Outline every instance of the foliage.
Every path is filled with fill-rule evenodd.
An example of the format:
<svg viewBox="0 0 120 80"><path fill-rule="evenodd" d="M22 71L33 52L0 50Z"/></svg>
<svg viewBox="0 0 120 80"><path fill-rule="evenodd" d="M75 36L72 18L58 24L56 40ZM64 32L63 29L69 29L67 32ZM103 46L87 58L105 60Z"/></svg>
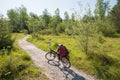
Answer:
<svg viewBox="0 0 120 80"><path fill-rule="evenodd" d="M91 51L89 49L89 54L85 55L81 50L80 48L79 50L79 41L75 38L74 38L71 36L60 34L62 35L57 36L49 35L39 35L40 37L44 39L45 40L39 40L36 38L32 38L32 37L28 39L29 41L33 43L40 48L47 51L48 49L49 51L49 48L47 44L48 40L51 39L51 48L53 48L55 50L58 48L54 46L57 45L55 44L61 43L65 45L68 49L70 52L70 60L72 63L72 65L87 72L97 76L100 79L107 80L111 80L116 79L114 80L119 80L120 68L116 66L120 66L120 58L119 60L120 54L119 56L120 50L120 46L119 48L120 42L117 41L120 40L120 38L106 38L105 36L105 40L104 43L100 44L96 46L94 46L90 49L95 49ZM91 45L93 44L95 43L91 43Z"/></svg>
<svg viewBox="0 0 120 80"><path fill-rule="evenodd" d="M94 51L93 47L96 46L98 46L99 42L99 38L100 40L99 36L101 35L99 28L95 23L97 22L97 20L93 20L91 13L91 12L90 8L89 8L85 16L81 19L80 20L81 16L79 16L79 13L76 13L77 16L75 16L79 19L76 24L78 24L75 26L78 26L74 28L74 33L76 37L77 35L76 39L77 37L77 41L78 39L79 41L80 48L84 53L89 54L89 52L93 50Z"/></svg>
<svg viewBox="0 0 120 80"><path fill-rule="evenodd" d="M20 27L19 21L18 14L19 16L18 12L13 9L12 9L7 12L7 13L10 20L9 23L10 21L10 25L12 28L13 32L19 32L19 28L20 30L19 25Z"/></svg>
<svg viewBox="0 0 120 80"><path fill-rule="evenodd" d="M17 9L12 9L8 10L7 14L10 22L10 26L12 26L13 32L19 32L23 29L24 29L28 30L28 28L26 24L27 18L28 18L27 9L22 5L23 6Z"/></svg>
<svg viewBox="0 0 120 80"><path fill-rule="evenodd" d="M4 20L2 16L0 16L0 50L3 49L8 49L10 51L13 45L14 40L11 39L11 33L10 29L8 25L8 23L5 19Z"/></svg>
<svg viewBox="0 0 120 80"><path fill-rule="evenodd" d="M45 28L48 28L48 26L50 22L50 16L46 8L43 12L43 14L42 18L43 24Z"/></svg>
<svg viewBox="0 0 120 80"><path fill-rule="evenodd" d="M78 68L84 69L84 70L89 72L92 74L97 74L97 76L106 80L109 79L114 79L118 80L119 79L119 75L118 75L120 71L119 68L116 68L116 65L119 66L119 62L120 60L115 56L119 56L119 47L116 45L120 44L120 43L113 45L114 39L114 38L109 38L113 41L113 42L108 42L110 41L105 37L108 36L113 37L118 37L120 36L118 33L120 32L120 28L119 22L120 24L119 17L120 11L119 9L120 5L120 0L118 0L117 4L112 8L110 12L109 13L110 8L109 4L109 0L97 0L96 5L96 7L94 11L94 13L92 16L91 10L89 6L86 8L88 8L85 15L81 16L82 10L84 11L84 8L82 8L81 9L82 5L80 5L80 13L78 13L79 11L74 11L76 12L71 15L71 19L69 16L67 12L67 10L64 14L64 19L61 18L59 8L55 9L55 13L52 17L47 10L47 9L44 10L42 15L38 16L38 15L31 12L28 16L27 11L27 9L23 6L17 9L11 9L8 11L8 15L9 21L7 22L7 20L3 20L3 22L1 18L0 24L1 24L0 35L2 35L2 36L0 40L7 42L1 43L7 45L12 45L12 40L9 38L11 38L8 33L10 29L7 29L6 24L7 26L9 22L10 26L9 26L12 30L14 32L22 32L24 31L32 34L32 37L28 40L31 41L37 45L44 50L48 49L46 45L47 41L48 38L52 39L53 43L52 47L56 50L56 44L58 43L62 43L66 45L70 48L71 53L72 64ZM26 55L23 55L22 59L30 61L30 57ZM115 40L119 40L119 38L115 38ZM23 68L27 65L22 65ZM52 36L47 34L54 34ZM2 44L1 50L3 48ZM10 43L11 44L7 44L5 43ZM5 26L3 27L1 27L1 26ZM42 34L44 34L43 35L39 35ZM45 34L49 35L47 36ZM17 69L16 66L15 69ZM62 35L65 34L67 35ZM7 40L2 40L5 39ZM117 41L114 42L118 42L118 41ZM41 43L40 45L38 44ZM12 48L15 49L17 48Z"/></svg>
<svg viewBox="0 0 120 80"><path fill-rule="evenodd" d="M53 16L49 25L52 29L53 34L58 35L59 33L58 31L57 33L57 28L60 24L62 21L61 17L60 16L60 12L58 8L55 10L55 15Z"/></svg>
<svg viewBox="0 0 120 80"><path fill-rule="evenodd" d="M71 15L71 19L69 16L68 12L66 10L64 13L64 19L61 18L59 9L58 7L55 11L55 13L52 17L46 8L45 10L44 10L42 15L40 15L40 16L31 12L30 12L29 16L27 13L27 9L22 5L21 7L15 9L11 9L7 12L9 20L10 25L12 28L13 32L23 32L25 31L27 33L42 33L46 34L48 33L44 31L51 31L49 32L55 35L59 35L59 33L62 33L70 35L74 34L74 33L73 29L77 27L76 25L79 23L78 20L85 22L85 24L91 21L95 22L97 27L100 26L99 29L100 32L106 36L109 36L115 33L116 33L116 29L118 33L119 27L114 27L118 25L119 26L117 22L119 22L117 18L119 17L114 18L116 17L113 16L118 15L119 11L117 8L119 8L119 1L114 8L110 11L109 1L107 0L97 0L96 5L96 7L94 11L94 16L92 13L89 5L86 7L89 9L86 9L86 14L82 16L80 16L82 12L79 14L75 14L78 12L76 11ZM113 22L111 22L109 21L114 21L114 26L113 23ZM82 9L83 12L84 8L79 8ZM101 23L105 22L104 23L104 24ZM81 4L80 6L82 7ZM78 17L79 16L81 17Z"/></svg>
<svg viewBox="0 0 120 80"><path fill-rule="evenodd" d="M95 11L94 12L96 17L100 18L101 20L105 19L106 14L108 14L109 8L109 0L97 0L96 5Z"/></svg>
<svg viewBox="0 0 120 80"><path fill-rule="evenodd" d="M42 25L43 25L40 19L39 21L39 18L34 18L34 16L30 16L32 17L29 17L27 22L26 22L28 27L29 33L38 32L44 28Z"/></svg>
<svg viewBox="0 0 120 80"><path fill-rule="evenodd" d="M69 16L66 10L64 14L65 18L65 21L68 21L69 20Z"/></svg>
<svg viewBox="0 0 120 80"><path fill-rule="evenodd" d="M27 54L22 50L21 51L21 47L20 49L17 44L18 44L18 40L24 36L24 34L20 34L14 33L13 35L12 33L12 38L16 38L12 49L10 53L10 55L0 55L0 64L1 62L0 67L0 80L22 80L20 79L25 80L38 80L40 79L45 80L49 80L42 72L42 70L37 68L36 66L35 68L35 66L31 60L30 56Z"/></svg>
<svg viewBox="0 0 120 80"><path fill-rule="evenodd" d="M13 78L17 75L15 74L19 74L17 73L27 68L30 64L29 62L23 62L21 61L23 60L19 61L15 58L11 59L13 57L12 54L9 56L5 56L1 57L1 62L0 60L1 64L0 68L1 67L0 73L1 71L0 78L3 79L15 79Z"/></svg>
<svg viewBox="0 0 120 80"><path fill-rule="evenodd" d="M103 35L106 36L111 36L111 35L116 33L116 30L113 24L109 22L109 19L104 19L106 20L98 20L95 22L95 26L97 26L100 33L101 31Z"/></svg>
<svg viewBox="0 0 120 80"><path fill-rule="evenodd" d="M120 0L117 0L117 4L113 7L110 13L110 20L112 21L110 21L113 25L114 23L115 28L116 28L118 33L120 33L120 17L119 19L120 13L120 9L119 11L120 7Z"/></svg>

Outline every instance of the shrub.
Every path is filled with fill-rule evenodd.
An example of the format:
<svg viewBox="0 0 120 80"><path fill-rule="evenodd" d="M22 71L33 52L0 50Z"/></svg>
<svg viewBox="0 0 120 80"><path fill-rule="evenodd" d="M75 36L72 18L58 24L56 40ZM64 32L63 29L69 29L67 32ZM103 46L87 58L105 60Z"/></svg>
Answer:
<svg viewBox="0 0 120 80"><path fill-rule="evenodd" d="M13 77L13 76L16 72L17 68L14 63L12 63L11 59L10 61L10 56L1 56L0 63L1 63L0 68L0 79L8 79Z"/></svg>
<svg viewBox="0 0 120 80"><path fill-rule="evenodd" d="M35 38L39 40L43 40L45 39L38 34L37 33L33 33L32 36L32 38Z"/></svg>
<svg viewBox="0 0 120 80"><path fill-rule="evenodd" d="M11 38L11 32L9 27L8 26L8 22L5 20L0 16L0 49L7 49L9 52L13 46L14 39L13 41Z"/></svg>
<svg viewBox="0 0 120 80"><path fill-rule="evenodd" d="M31 60L30 62L26 61L24 61L24 59L27 60L30 58L25 58L21 59L20 56L15 57L17 56L10 54L12 55L7 56L9 55L6 55L0 56L0 64L1 62L0 69L0 79L5 80L3 79L7 80L10 79L8 80L12 80L17 76L18 76L21 71L26 70L26 68L28 68L31 64ZM21 60L19 60L20 57Z"/></svg>
<svg viewBox="0 0 120 80"><path fill-rule="evenodd" d="M31 59L31 57L27 54L23 54L22 56L23 60L25 60L30 61Z"/></svg>
<svg viewBox="0 0 120 80"><path fill-rule="evenodd" d="M45 29L38 32L41 34L43 34L48 35L52 33L52 30L50 29Z"/></svg>

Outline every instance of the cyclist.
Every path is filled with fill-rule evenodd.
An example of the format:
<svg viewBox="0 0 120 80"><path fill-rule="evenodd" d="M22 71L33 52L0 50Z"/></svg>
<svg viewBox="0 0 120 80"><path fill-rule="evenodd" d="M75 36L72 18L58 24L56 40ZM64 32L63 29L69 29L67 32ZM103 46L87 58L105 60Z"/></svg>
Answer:
<svg viewBox="0 0 120 80"><path fill-rule="evenodd" d="M64 46L62 45L64 44L58 44L58 50L57 48L58 55L58 59L60 62L60 59L64 57L69 58L67 57L69 53L68 49Z"/></svg>

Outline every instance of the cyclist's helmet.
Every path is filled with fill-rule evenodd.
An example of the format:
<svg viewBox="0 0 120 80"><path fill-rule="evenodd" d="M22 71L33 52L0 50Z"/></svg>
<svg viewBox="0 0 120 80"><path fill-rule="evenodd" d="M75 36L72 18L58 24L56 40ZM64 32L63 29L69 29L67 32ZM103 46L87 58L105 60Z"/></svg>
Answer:
<svg viewBox="0 0 120 80"><path fill-rule="evenodd" d="M58 46L62 46L64 44L58 44Z"/></svg>

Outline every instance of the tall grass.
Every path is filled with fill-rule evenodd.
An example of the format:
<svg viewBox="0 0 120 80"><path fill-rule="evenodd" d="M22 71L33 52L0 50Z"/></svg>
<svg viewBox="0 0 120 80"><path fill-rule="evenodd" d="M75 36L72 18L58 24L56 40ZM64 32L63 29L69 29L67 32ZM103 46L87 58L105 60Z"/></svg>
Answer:
<svg viewBox="0 0 120 80"><path fill-rule="evenodd" d="M50 38L51 40L51 47L55 50L58 48L55 45L55 44L60 43L64 44L69 50L70 52L70 59L72 63L72 65L79 69L85 70L84 71L97 76L99 78L105 80L119 80L120 78L119 73L120 75L120 66L119 68L120 64L120 53L119 55L120 51L120 42L117 41L120 41L120 38L111 38L105 37L105 41L94 50L94 52L91 52L88 54L87 55L80 50L80 48L78 40L77 40L70 36L64 35L62 35L62 34L58 36L50 35L42 35L36 34L38 35L36 36L40 38L35 38L35 36L33 39L32 35L28 40L33 43L40 48L46 51L49 49L47 43Z"/></svg>
<svg viewBox="0 0 120 80"><path fill-rule="evenodd" d="M25 36L26 35L22 34L14 33L13 35L12 33L12 38L15 38L15 41L12 49L10 53L10 55L4 54L5 55L0 55L0 64L1 62L0 67L0 80L39 80L41 78L43 80L49 80L42 72L42 70L37 68L33 63L30 56L23 51L18 45L18 40Z"/></svg>

